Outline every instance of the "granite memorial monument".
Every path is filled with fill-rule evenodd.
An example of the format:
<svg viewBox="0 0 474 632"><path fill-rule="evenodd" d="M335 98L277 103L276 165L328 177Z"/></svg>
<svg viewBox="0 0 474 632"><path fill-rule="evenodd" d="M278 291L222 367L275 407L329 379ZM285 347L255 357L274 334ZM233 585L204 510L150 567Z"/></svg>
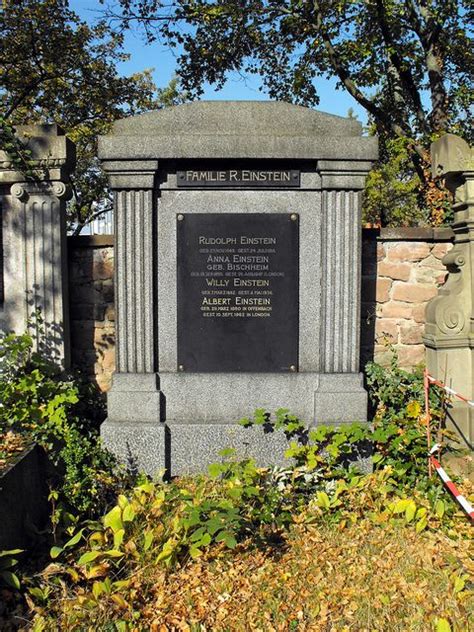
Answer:
<svg viewBox="0 0 474 632"><path fill-rule="evenodd" d="M285 407L311 425L321 423L339 424L366 420L367 397L359 370L361 231L361 194L367 173L377 156L377 138L362 137L361 123L282 102L195 102L116 121L110 135L100 138L99 155L115 196L117 357L116 370L108 397L108 417L101 430L105 443L125 460L131 459L151 475L164 468L172 475L204 470L223 447L235 447L241 456L253 456L261 463L279 462L285 447L282 437L239 426L238 420L261 407L271 412Z"/></svg>

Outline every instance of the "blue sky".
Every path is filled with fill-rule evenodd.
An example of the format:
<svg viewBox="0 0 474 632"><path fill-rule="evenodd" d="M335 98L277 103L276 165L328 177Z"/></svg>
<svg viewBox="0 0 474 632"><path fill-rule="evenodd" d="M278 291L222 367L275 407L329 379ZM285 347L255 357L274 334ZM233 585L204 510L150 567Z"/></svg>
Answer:
<svg viewBox="0 0 474 632"><path fill-rule="evenodd" d="M126 75L153 67L153 76L156 86L165 87L175 72L179 50L173 51L157 43L147 46L139 33L127 32L125 38L125 51L131 55L130 60L119 65L118 69L121 74ZM230 77L223 89L218 91L212 86L206 85L202 99L211 100L267 100L269 95L259 90L260 83L257 77L247 75L243 77L234 72ZM362 123L366 124L367 118L365 112L349 94L341 90L336 90L336 81L319 79L317 84L320 101L317 109L326 112L346 117L350 107L354 112ZM92 21L96 18L103 7L98 1L90 0L70 0L70 6L83 20Z"/></svg>

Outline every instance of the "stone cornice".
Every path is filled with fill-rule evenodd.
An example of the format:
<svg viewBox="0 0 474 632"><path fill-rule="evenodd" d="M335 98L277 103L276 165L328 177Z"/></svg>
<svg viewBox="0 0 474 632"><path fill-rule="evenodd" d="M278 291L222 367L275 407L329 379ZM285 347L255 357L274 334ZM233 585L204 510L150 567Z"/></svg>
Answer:
<svg viewBox="0 0 474 632"><path fill-rule="evenodd" d="M154 188L156 175L158 168L158 160L130 160L103 160L102 166L109 176L110 187L115 190L134 189L141 190Z"/></svg>
<svg viewBox="0 0 474 632"><path fill-rule="evenodd" d="M364 163L375 161L378 156L378 142L376 137L341 137L323 136L315 138L305 136L275 137L252 135L181 136L178 131L177 136L126 136L114 135L99 137L99 157L103 160L115 161L126 160L175 159L268 159L295 160L347 160Z"/></svg>
<svg viewBox="0 0 474 632"><path fill-rule="evenodd" d="M66 180L74 168L75 164L75 145L65 136L63 131L56 125L29 125L27 126L17 126L16 131L17 135L24 148L26 153L25 157L28 161L28 172L20 170L15 162L7 152L0 150L0 184L11 184L19 182L28 182L37 183L43 181L57 181Z"/></svg>

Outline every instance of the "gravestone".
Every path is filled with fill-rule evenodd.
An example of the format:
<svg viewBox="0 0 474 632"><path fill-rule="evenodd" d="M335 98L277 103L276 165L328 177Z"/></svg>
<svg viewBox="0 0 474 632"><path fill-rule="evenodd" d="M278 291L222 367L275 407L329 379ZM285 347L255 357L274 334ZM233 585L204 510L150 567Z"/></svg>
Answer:
<svg viewBox="0 0 474 632"><path fill-rule="evenodd" d="M27 330L32 334L36 348L64 367L68 367L70 358L66 239L66 203L70 196L69 176L75 165L75 146L56 124L16 126L16 134L28 159L28 170L16 163L8 153L0 152L0 331L21 334Z"/></svg>
<svg viewBox="0 0 474 632"><path fill-rule="evenodd" d="M452 224L454 235L454 246L442 260L449 273L445 284L439 289L438 294L427 304L424 342L426 347L427 369L431 375L470 400L474 400L474 353L473 346L474 298L473 286L474 278L474 236L472 230L474 218L474 149L461 138L451 134L446 134L431 145L432 172L434 177L443 177L447 188L452 193L454 217ZM447 427L457 433L461 447L474 450L474 408L454 397L447 410Z"/></svg>
<svg viewBox="0 0 474 632"><path fill-rule="evenodd" d="M136 116L115 123L111 134L100 139L99 155L115 195L117 350L117 365L108 399L108 417L101 430L105 443L124 459L131 459L152 475L163 467L172 475L201 470L217 458L218 449L235 446L242 456L254 456L261 464L280 461L286 444L279 435L241 428L236 421L261 407L271 412L285 407L311 425L322 423L339 424L366 420L367 397L359 370L361 194L367 172L377 156L377 139L361 137L361 123L282 102L197 102Z"/></svg>

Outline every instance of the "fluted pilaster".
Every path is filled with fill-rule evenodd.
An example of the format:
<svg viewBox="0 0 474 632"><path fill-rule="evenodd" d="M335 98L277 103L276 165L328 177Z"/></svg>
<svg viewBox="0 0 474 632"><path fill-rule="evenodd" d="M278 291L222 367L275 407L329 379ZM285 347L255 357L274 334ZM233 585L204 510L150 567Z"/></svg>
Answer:
<svg viewBox="0 0 474 632"><path fill-rule="evenodd" d="M153 196L151 190L124 190L115 192L116 242L117 330L117 371L123 373L150 373L155 371L153 289L154 254L153 249Z"/></svg>
<svg viewBox="0 0 474 632"><path fill-rule="evenodd" d="M68 345L64 343L68 335L67 281L65 271L65 201L68 191L62 182L51 186L13 185L11 189L12 199L11 206L10 229L13 235L9 242L10 247L6 261L6 270L12 267L6 285L6 293L7 304L21 308L12 316L17 332L26 329L27 323L37 342L40 350L46 351L60 361L64 357L68 365L69 355Z"/></svg>
<svg viewBox="0 0 474 632"><path fill-rule="evenodd" d="M322 192L323 219L322 224L322 286L321 311L322 317L320 342L321 346L321 365L320 370L324 373L336 373L357 372L359 368L360 290L361 231L360 224L360 193L355 191L333 191Z"/></svg>

